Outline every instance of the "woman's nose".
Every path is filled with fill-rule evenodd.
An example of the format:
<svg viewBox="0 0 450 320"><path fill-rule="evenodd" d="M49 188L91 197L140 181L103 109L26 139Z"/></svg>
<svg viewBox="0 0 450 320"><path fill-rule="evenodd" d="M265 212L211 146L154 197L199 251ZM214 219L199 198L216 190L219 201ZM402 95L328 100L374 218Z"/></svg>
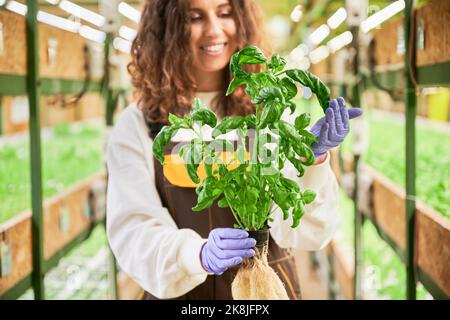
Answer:
<svg viewBox="0 0 450 320"><path fill-rule="evenodd" d="M207 36L211 37L213 36L220 35L222 32L222 26L220 21L221 20L216 17L215 16L213 17L209 17L207 21L206 27L204 32L206 37Z"/></svg>

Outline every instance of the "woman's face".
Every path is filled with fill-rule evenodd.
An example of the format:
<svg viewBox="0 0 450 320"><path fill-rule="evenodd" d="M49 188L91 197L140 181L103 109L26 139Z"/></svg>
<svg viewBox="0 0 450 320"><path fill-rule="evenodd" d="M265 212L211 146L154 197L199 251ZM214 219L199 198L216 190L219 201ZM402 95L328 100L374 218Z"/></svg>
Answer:
<svg viewBox="0 0 450 320"><path fill-rule="evenodd" d="M189 15L191 23L191 35L190 44L193 56L193 61L194 73L198 75L220 71L227 67L230 59L233 54L237 49L236 32L236 25L233 18L232 7L228 0L190 0L190 6Z"/></svg>

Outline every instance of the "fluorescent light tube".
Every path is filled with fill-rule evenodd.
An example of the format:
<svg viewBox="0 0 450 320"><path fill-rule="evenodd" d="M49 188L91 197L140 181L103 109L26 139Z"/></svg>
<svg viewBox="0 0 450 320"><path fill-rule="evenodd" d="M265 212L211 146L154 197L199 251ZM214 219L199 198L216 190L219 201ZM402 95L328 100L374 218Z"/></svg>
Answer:
<svg viewBox="0 0 450 320"><path fill-rule="evenodd" d="M10 1L6 4L6 8L11 11L21 15L25 16L27 12L27 6L23 4L16 1Z"/></svg>
<svg viewBox="0 0 450 320"><path fill-rule="evenodd" d="M399 0L391 4L374 14L369 17L361 23L361 29L365 34L371 30L401 11L405 8L405 4L404 0Z"/></svg>
<svg viewBox="0 0 450 320"><path fill-rule="evenodd" d="M324 45L322 46L321 46L310 52L309 57L312 63L315 64L325 59L329 56L330 52L328 47Z"/></svg>
<svg viewBox="0 0 450 320"><path fill-rule="evenodd" d="M330 33L330 30L328 26L324 24L323 24L312 33L311 34L309 37L309 38L313 45L317 45L323 41Z"/></svg>
<svg viewBox="0 0 450 320"><path fill-rule="evenodd" d="M297 5L293 10L290 15L291 20L296 23L297 23L301 20L303 13L302 14L302 9L301 5Z"/></svg>
<svg viewBox="0 0 450 320"><path fill-rule="evenodd" d="M64 0L59 3L59 7L66 12L86 21L95 25L98 27L102 27L106 22L106 18L105 17L94 12L90 10L84 8L76 4L66 0Z"/></svg>
<svg viewBox="0 0 450 320"><path fill-rule="evenodd" d="M353 35L350 31L346 31L332 39L327 44L330 49L331 53L333 53L339 50L345 46L351 43L353 39Z"/></svg>
<svg viewBox="0 0 450 320"><path fill-rule="evenodd" d="M346 9L342 8L341 8L337 10L327 21L328 26L332 29L336 29L342 22L344 22L347 17L347 13Z"/></svg>
<svg viewBox="0 0 450 320"><path fill-rule="evenodd" d="M137 34L137 31L127 26L121 26L119 29L119 36L129 41L133 41L135 38Z"/></svg>
<svg viewBox="0 0 450 320"><path fill-rule="evenodd" d="M81 25L80 23L71 21L67 19L42 11L39 11L37 15L37 20L40 22L45 23L54 27L62 29L70 32L77 33Z"/></svg>
<svg viewBox="0 0 450 320"><path fill-rule="evenodd" d="M104 43L106 37L106 33L95 29L85 25L84 25L79 29L79 34L83 37L87 39L101 44Z"/></svg>
<svg viewBox="0 0 450 320"><path fill-rule="evenodd" d="M113 41L113 47L116 49L125 53L130 53L131 49L131 42L126 40L119 37L116 37Z"/></svg>
<svg viewBox="0 0 450 320"><path fill-rule="evenodd" d="M128 4L124 2L121 2L118 7L118 9L119 13L120 13L127 18L135 22L135 23L139 23L141 17L141 13L137 10Z"/></svg>

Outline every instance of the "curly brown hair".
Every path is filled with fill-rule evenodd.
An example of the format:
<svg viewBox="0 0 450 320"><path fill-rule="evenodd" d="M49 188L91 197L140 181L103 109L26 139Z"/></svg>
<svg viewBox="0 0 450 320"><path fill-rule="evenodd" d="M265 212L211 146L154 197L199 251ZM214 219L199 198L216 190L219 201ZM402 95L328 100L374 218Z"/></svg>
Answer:
<svg viewBox="0 0 450 320"><path fill-rule="evenodd" d="M189 6L189 0L146 0L143 9L136 37L132 44L131 53L132 59L128 67L134 87L139 107L149 122L167 124L169 112L181 116L188 113L194 98L197 87L192 73L192 56L189 45L190 33L190 23L188 14ZM265 53L269 53L269 48L263 36L262 23L262 12L258 5L252 0L230 0L237 29L237 37L238 49L252 44L260 47ZM224 96L231 77L228 67L223 80L222 94L218 95L213 101L213 109L219 117L230 115L246 115L254 112L254 106L241 87L229 96ZM249 66L248 71L257 71L261 66Z"/></svg>

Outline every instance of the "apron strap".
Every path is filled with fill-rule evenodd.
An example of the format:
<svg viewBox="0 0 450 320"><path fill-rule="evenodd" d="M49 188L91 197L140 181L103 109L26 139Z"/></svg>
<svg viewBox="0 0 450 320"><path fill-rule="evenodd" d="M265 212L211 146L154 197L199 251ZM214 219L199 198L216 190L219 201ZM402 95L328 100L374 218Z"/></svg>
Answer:
<svg viewBox="0 0 450 320"><path fill-rule="evenodd" d="M143 112L145 122L148 130L149 137L152 139L158 134L164 125L165 124L154 122L152 122L148 119L147 118Z"/></svg>

